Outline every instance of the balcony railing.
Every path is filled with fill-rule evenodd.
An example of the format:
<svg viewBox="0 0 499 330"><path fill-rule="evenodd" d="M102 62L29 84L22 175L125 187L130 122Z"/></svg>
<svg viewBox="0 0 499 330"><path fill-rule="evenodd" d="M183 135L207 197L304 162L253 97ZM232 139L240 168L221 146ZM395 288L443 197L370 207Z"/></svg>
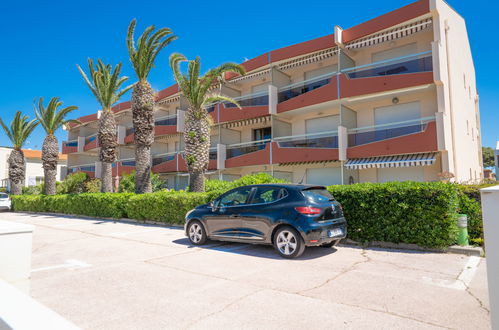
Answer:
<svg viewBox="0 0 499 330"><path fill-rule="evenodd" d="M233 98L234 100L238 102L241 107L262 106L268 105L269 103L269 97L268 92L259 92L261 93L257 93L245 95ZM225 102L224 105L225 108L236 108L237 106L233 103Z"/></svg>
<svg viewBox="0 0 499 330"><path fill-rule="evenodd" d="M268 139L267 139L265 140L253 141L249 142L236 144L228 145L226 151L226 157L227 159L247 154L261 150L265 149L266 145L272 140Z"/></svg>
<svg viewBox="0 0 499 330"><path fill-rule="evenodd" d="M88 172L95 172L95 164L85 164L83 165L73 166L68 168L68 172L71 174L72 173L81 172L79 171Z"/></svg>
<svg viewBox="0 0 499 330"><path fill-rule="evenodd" d="M120 166L132 166L132 167L136 166L136 162L135 159L131 158L129 159L123 159L118 161L117 164Z"/></svg>
<svg viewBox="0 0 499 330"><path fill-rule="evenodd" d="M155 126L173 126L177 125L177 115L172 115L168 116L162 117L155 119Z"/></svg>
<svg viewBox="0 0 499 330"><path fill-rule="evenodd" d="M214 111L215 111L215 104L211 104L207 106L206 109L208 113L210 113Z"/></svg>
<svg viewBox="0 0 499 330"><path fill-rule="evenodd" d="M77 147L78 145L78 140L72 140L64 142L63 142L65 147Z"/></svg>
<svg viewBox="0 0 499 330"><path fill-rule="evenodd" d="M217 160L217 149L215 148L210 148L209 153L209 160Z"/></svg>
<svg viewBox="0 0 499 330"><path fill-rule="evenodd" d="M170 152L172 153L168 153L153 155L152 160L152 166L155 166L162 163L176 159L175 158L175 154L176 156L177 152Z"/></svg>
<svg viewBox="0 0 499 330"><path fill-rule="evenodd" d="M380 141L421 132L425 131L428 123L434 121L436 117L432 116L413 120L392 123L373 126L357 128L348 130L348 146L352 147Z"/></svg>
<svg viewBox="0 0 499 330"><path fill-rule="evenodd" d="M298 135L293 136L279 137L275 138L274 141L278 142L279 147L286 148L319 148L338 149L338 135L337 131L327 131L318 133Z"/></svg>
<svg viewBox="0 0 499 330"><path fill-rule="evenodd" d="M93 134L93 135L86 137L85 138L85 145L90 143L96 140L97 136L97 134Z"/></svg>
<svg viewBox="0 0 499 330"><path fill-rule="evenodd" d="M280 103L311 91L326 85L331 82L331 77L336 74L336 70L307 80L295 83L279 88L278 93L278 102Z"/></svg>
<svg viewBox="0 0 499 330"><path fill-rule="evenodd" d="M344 69L342 72L346 74L348 78L352 79L357 78L375 77L380 76L403 74L432 71L432 52L430 51L420 53L372 63L351 68Z"/></svg>

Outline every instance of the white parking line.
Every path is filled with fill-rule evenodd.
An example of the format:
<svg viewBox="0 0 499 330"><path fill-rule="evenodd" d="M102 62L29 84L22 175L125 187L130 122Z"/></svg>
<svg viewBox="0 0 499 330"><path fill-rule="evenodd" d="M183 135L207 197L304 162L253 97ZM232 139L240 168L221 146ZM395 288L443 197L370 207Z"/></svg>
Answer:
<svg viewBox="0 0 499 330"><path fill-rule="evenodd" d="M81 261L73 259L67 259L64 264L57 265L38 268L31 270L31 272L45 271L48 270L63 268L68 268L73 269L90 267L91 265Z"/></svg>
<svg viewBox="0 0 499 330"><path fill-rule="evenodd" d="M125 236L129 235L145 233L150 232L159 231L165 228L156 228L152 229L142 230L136 231L124 232L112 233L108 235L115 236Z"/></svg>
<svg viewBox="0 0 499 330"><path fill-rule="evenodd" d="M429 277L424 277L422 278L424 282L430 284L446 288L449 288L457 290L466 290L470 284L475 274L479 264L482 258L475 256L470 256L468 260L463 269L458 277L455 281L433 279Z"/></svg>

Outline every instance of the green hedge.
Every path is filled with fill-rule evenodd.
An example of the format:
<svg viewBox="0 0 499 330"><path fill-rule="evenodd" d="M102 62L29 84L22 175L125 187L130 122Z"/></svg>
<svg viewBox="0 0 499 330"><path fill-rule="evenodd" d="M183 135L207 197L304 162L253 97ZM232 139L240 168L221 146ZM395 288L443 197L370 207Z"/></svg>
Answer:
<svg viewBox="0 0 499 330"><path fill-rule="evenodd" d="M481 213L479 203L475 198L478 190L453 184L437 183L395 182L393 183L367 183L339 186L332 186L328 188L343 206L349 227L349 238L360 242L381 241L400 243L412 243L428 247L444 247L454 244L456 235L455 217L458 212L468 214L470 221L470 238L481 238ZM182 224L186 212L196 206L211 201L224 191L214 190L206 193L191 193L184 191L163 191L147 194L137 195L130 193L116 193L112 194L90 193L48 196L36 195L12 196L13 209L17 211L50 212L100 217L129 218L140 220L152 220L172 224ZM246 178L241 184L248 183Z"/></svg>
<svg viewBox="0 0 499 330"><path fill-rule="evenodd" d="M453 185L441 183L391 182L393 183L364 183L351 185L333 186L328 188L337 200L342 204L348 224L348 235L351 239L362 242L379 241L398 243L411 243L427 247L445 247L455 243L456 235L456 227L455 223L458 203L458 195L457 190Z"/></svg>

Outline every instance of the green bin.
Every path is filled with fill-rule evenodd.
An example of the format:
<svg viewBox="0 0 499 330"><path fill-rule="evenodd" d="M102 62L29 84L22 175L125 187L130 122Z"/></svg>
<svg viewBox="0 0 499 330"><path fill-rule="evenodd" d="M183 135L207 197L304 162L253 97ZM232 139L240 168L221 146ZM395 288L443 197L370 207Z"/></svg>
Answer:
<svg viewBox="0 0 499 330"><path fill-rule="evenodd" d="M468 222L467 215L465 214L458 214L457 217L457 222L458 232L457 241L458 245L463 246L467 246L469 245L468 236L468 232L467 228L468 226Z"/></svg>

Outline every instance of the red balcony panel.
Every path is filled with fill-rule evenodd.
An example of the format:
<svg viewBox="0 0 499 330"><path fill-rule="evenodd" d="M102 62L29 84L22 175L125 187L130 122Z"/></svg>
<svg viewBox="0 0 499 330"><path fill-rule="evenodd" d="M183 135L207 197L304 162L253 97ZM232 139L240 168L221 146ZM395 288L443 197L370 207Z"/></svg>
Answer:
<svg viewBox="0 0 499 330"><path fill-rule="evenodd" d="M62 154L68 154L77 152L77 146L68 147L68 146L63 145L62 148Z"/></svg>
<svg viewBox="0 0 499 330"><path fill-rule="evenodd" d="M111 110L115 113L117 113L124 110L132 108L131 107L131 101L127 101L118 104L114 106L113 106Z"/></svg>
<svg viewBox="0 0 499 330"><path fill-rule="evenodd" d="M157 136L167 135L171 134L175 134L177 131L177 126L175 125L169 125L167 126L155 126L154 129L154 135Z"/></svg>
<svg viewBox="0 0 499 330"><path fill-rule="evenodd" d="M77 119L82 124L83 124L98 120L97 115L97 113L96 113L88 115L84 116L83 116ZM77 126L79 124L73 123L69 123L70 128Z"/></svg>
<svg viewBox="0 0 499 330"><path fill-rule="evenodd" d="M176 155L176 157L172 160L167 161L156 165L152 167L152 171L155 173L161 173L176 172L177 170L177 157L179 155Z"/></svg>
<svg viewBox="0 0 499 330"><path fill-rule="evenodd" d="M347 158L357 158L372 157L390 155L438 151L437 139L436 122L429 122L426 128L423 132L393 138L358 146L350 147L347 150Z"/></svg>
<svg viewBox="0 0 499 330"><path fill-rule="evenodd" d="M88 143L84 146L84 151L86 151L94 149L98 147L97 143L97 139L94 139L94 140Z"/></svg>
<svg viewBox="0 0 499 330"><path fill-rule="evenodd" d="M336 77L332 77L330 83L321 87L287 100L277 104L277 112L280 113L296 109L337 99L337 82Z"/></svg>
<svg viewBox="0 0 499 330"><path fill-rule="evenodd" d="M178 84L175 84L171 86L158 92L157 96L156 97L156 101L158 101L170 96L171 96L177 93L179 90Z"/></svg>
<svg viewBox="0 0 499 330"><path fill-rule="evenodd" d="M78 171L81 172L85 173L89 176L87 177L94 178L95 178L95 172L91 171Z"/></svg>
<svg viewBox="0 0 499 330"><path fill-rule="evenodd" d="M275 62L286 59L325 49L330 48L335 46L334 38L333 34L307 41L278 49L271 52L271 61Z"/></svg>
<svg viewBox="0 0 499 330"><path fill-rule="evenodd" d="M339 158L338 149L326 148L290 148L286 147L280 148L277 142L273 142L272 155L272 162L275 163L305 162L308 161L323 161L338 160Z"/></svg>
<svg viewBox="0 0 499 330"><path fill-rule="evenodd" d="M209 160L208 169L209 170L216 170L217 168L217 160Z"/></svg>
<svg viewBox="0 0 499 330"><path fill-rule="evenodd" d="M181 157L183 156L179 154L177 155L178 159L178 171L181 172L187 172L188 170L186 161L184 157Z"/></svg>
<svg viewBox="0 0 499 330"><path fill-rule="evenodd" d="M266 116L269 114L269 109L268 105L260 106L253 106L243 107L240 109L236 107L230 108L225 108L225 104L219 104L220 120L219 122L224 122L240 120L259 117Z"/></svg>
<svg viewBox="0 0 499 330"><path fill-rule="evenodd" d="M225 160L225 166L226 168L246 166L270 164L270 143L267 143L264 149L242 155L230 158Z"/></svg>
<svg viewBox="0 0 499 330"><path fill-rule="evenodd" d="M433 83L433 72L418 72L420 73L415 73L392 75L373 77L349 79L343 74L340 75L341 97L343 98L394 90L411 87Z"/></svg>
<svg viewBox="0 0 499 330"><path fill-rule="evenodd" d="M128 174L134 171L136 167L132 166L122 166L118 164L116 164L112 169L112 176L121 176L124 174Z"/></svg>
<svg viewBox="0 0 499 330"><path fill-rule="evenodd" d="M347 43L351 41L377 32L391 27L417 17L424 15L430 11L429 4L429 0L422 0L415 2L365 22L348 29L344 30L342 35L343 43Z"/></svg>
<svg viewBox="0 0 499 330"><path fill-rule="evenodd" d="M218 123L219 121L218 122L219 114L219 109L217 104L216 103L214 111L210 112L209 115L211 115L212 119L213 119L214 123Z"/></svg>
<svg viewBox="0 0 499 330"><path fill-rule="evenodd" d="M124 140L125 145L126 144L129 144L134 142L134 133L127 135Z"/></svg>

